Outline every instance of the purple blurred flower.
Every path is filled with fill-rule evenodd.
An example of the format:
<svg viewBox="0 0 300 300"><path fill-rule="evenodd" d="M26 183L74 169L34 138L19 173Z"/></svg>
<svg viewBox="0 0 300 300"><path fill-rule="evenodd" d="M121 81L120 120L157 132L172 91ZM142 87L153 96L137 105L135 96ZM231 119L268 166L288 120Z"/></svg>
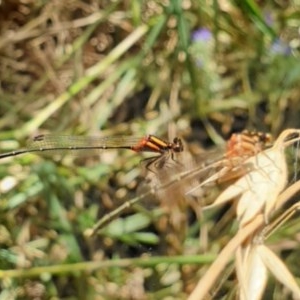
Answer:
<svg viewBox="0 0 300 300"><path fill-rule="evenodd" d="M287 56L291 55L292 51L291 47L286 43L283 41L279 39L276 39L272 44L270 48L270 52L273 54L278 55L282 55Z"/></svg>
<svg viewBox="0 0 300 300"><path fill-rule="evenodd" d="M206 28L200 28L192 33L192 41L195 42L207 42L211 40L212 38L212 34L210 30Z"/></svg>
<svg viewBox="0 0 300 300"><path fill-rule="evenodd" d="M264 19L267 25L269 26L273 26L274 24L274 19L270 11L268 11L264 13Z"/></svg>

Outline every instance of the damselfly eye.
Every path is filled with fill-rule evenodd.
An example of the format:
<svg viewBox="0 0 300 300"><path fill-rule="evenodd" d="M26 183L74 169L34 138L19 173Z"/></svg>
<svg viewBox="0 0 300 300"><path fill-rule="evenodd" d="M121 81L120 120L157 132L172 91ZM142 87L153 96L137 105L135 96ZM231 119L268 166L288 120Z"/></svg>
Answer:
<svg viewBox="0 0 300 300"><path fill-rule="evenodd" d="M181 139L177 137L175 137L173 141L173 143L172 147L175 152L182 152L184 149L183 144Z"/></svg>

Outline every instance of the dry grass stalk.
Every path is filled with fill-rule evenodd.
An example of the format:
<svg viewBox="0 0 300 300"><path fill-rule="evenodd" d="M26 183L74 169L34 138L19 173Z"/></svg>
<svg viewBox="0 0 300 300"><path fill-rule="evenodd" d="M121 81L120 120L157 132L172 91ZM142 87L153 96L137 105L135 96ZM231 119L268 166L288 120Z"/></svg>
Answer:
<svg viewBox="0 0 300 300"><path fill-rule="evenodd" d="M280 195L286 186L288 175L284 149L300 139L300 130L296 129L289 129L282 132L271 148L260 152L244 161L241 167L245 169L245 174L233 184L223 191L210 207L225 203L237 197L237 217L239 224L239 231L229 244L225 247L211 267L200 281L188 300L203 299L214 283L216 279L228 262L231 256L236 252L236 265L237 275L240 287L240 299L261 299L263 293L267 282L267 270L271 271L277 279L291 291L296 299L300 299L300 289L291 273L288 270L280 259L264 245L261 236L262 230L270 218L272 212L286 202L292 194L299 190L299 184L295 184Z"/></svg>

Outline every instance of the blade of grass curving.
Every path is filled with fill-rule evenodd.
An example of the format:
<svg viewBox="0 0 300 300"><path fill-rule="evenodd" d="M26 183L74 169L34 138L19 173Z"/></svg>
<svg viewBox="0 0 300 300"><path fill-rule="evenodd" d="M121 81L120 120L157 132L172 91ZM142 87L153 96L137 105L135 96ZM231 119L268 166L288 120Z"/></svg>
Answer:
<svg viewBox="0 0 300 300"><path fill-rule="evenodd" d="M154 18L149 22L150 24L148 25L152 26L151 29L148 34L145 41L144 42L142 50L140 54L139 53L140 58L143 58L153 46L154 44L157 40L159 35L163 29L166 24L167 20L166 16L165 15L161 15L161 16Z"/></svg>
<svg viewBox="0 0 300 300"><path fill-rule="evenodd" d="M180 265L193 264L207 264L214 260L215 256L213 255L186 255L182 256L156 256L139 258L125 259L111 259L103 261L92 261L69 264L56 265L48 266L36 267L27 269L0 270L0 279L7 278L23 278L38 277L44 274L48 274L61 276L65 274L73 274L76 272L85 272L97 270L105 268L117 267L122 268L126 268L134 266L147 267L154 267L159 264L176 264Z"/></svg>
<svg viewBox="0 0 300 300"><path fill-rule="evenodd" d="M148 27L145 25L141 25L124 40L118 45L101 61L87 70L85 76L81 78L71 85L67 91L62 94L47 106L38 113L35 118L26 123L23 127L18 130L13 131L13 135L18 138L22 138L38 128L42 124L55 112L59 109L74 96L76 95L90 84L94 80L100 76L107 68L119 58L144 35L148 31Z"/></svg>
<svg viewBox="0 0 300 300"><path fill-rule="evenodd" d="M154 190L145 193L139 196L134 198L127 201L122 205L113 211L107 214L102 218L94 225L92 229L87 229L84 234L86 237L90 237L94 236L97 232L112 220L116 217L123 211L131 207L135 204L139 202L143 199L151 195L154 191Z"/></svg>
<svg viewBox="0 0 300 300"><path fill-rule="evenodd" d="M183 170L182 172L173 174L168 180L153 187L149 188L149 190L142 194L134 198L127 201L122 205L113 211L107 214L103 217L94 225L92 229L88 229L85 233L86 236L93 236L99 230L125 210L131 207L137 203L150 196L158 194L162 190L167 189L176 184L180 184L184 180L188 180L203 176L203 174L207 175L207 171L213 168L217 168L223 165L223 159L214 163L210 164L206 166L196 166L195 168L187 170ZM202 182L196 186L195 190L200 188L215 181L227 171L227 168L224 168L216 174L211 175ZM185 193L189 195L189 192Z"/></svg>
<svg viewBox="0 0 300 300"><path fill-rule="evenodd" d="M259 254L266 267L267 267L277 279L279 281L285 286L292 292L294 297L293 299L300 299L300 289L294 277L287 268L281 259L280 259L267 247L263 245L258 245L257 248Z"/></svg>
<svg viewBox="0 0 300 300"><path fill-rule="evenodd" d="M255 1L251 0L241 1L239 0L235 2L243 9L243 10L256 25L260 30L262 33L268 36L272 39L276 38L277 34L276 33L265 21L262 16L262 14L258 6Z"/></svg>
<svg viewBox="0 0 300 300"><path fill-rule="evenodd" d="M189 26L182 7L182 1L178 0L176 0L171 2L173 7L173 10L177 17L178 23L179 42L183 50L186 52L188 51L189 40L190 36L190 31Z"/></svg>
<svg viewBox="0 0 300 300"><path fill-rule="evenodd" d="M42 14L38 17L34 18L25 25L23 27L13 34L10 34L5 36L1 36L0 41L0 49L6 46L11 43L16 43L32 37L36 36L40 34L40 30L36 29L37 28L45 21L45 15Z"/></svg>
<svg viewBox="0 0 300 300"><path fill-rule="evenodd" d="M266 239L284 223L292 217L300 208L300 203L296 203L292 206L276 219L266 227L262 234L263 239ZM283 205L297 193L299 192L300 188L300 181L298 181L283 191L280 195L276 204L276 210L280 209Z"/></svg>
<svg viewBox="0 0 300 300"><path fill-rule="evenodd" d="M131 69L126 69L125 73L124 73L122 78L116 87L114 91L114 94L109 98L109 102L106 103L103 107L101 111L101 113L97 118L95 122L96 123L98 128L102 128L104 126L108 119L112 114L115 109L124 102L124 101L129 95L132 90L136 87L137 83L137 72L136 68L129 68Z"/></svg>
<svg viewBox="0 0 300 300"><path fill-rule="evenodd" d="M90 106L94 105L96 101L100 98L109 87L113 84L128 70L129 66L131 67L137 65L140 61L139 57L134 57L129 59L128 59L124 62L120 64L116 70L100 84L95 87L85 98L85 101L84 99L86 105Z"/></svg>
<svg viewBox="0 0 300 300"><path fill-rule="evenodd" d="M66 62L73 57L74 54L80 49L81 49L101 23L104 23L107 19L113 12L120 1L115 1L112 5L102 12L98 12L81 19L75 21L77 22L81 22L80 26L85 26L91 23L81 35L76 39L72 45L71 50L62 56L55 64L56 69L62 66ZM45 73L43 77L39 79L35 84L34 82L30 89L29 94L35 95L44 85L49 79L49 74Z"/></svg>
<svg viewBox="0 0 300 300"><path fill-rule="evenodd" d="M248 224L244 227L240 229L237 233L220 253L208 270L202 277L198 283L196 287L190 295L188 300L200 300L205 298L210 290L213 286L215 282L219 275L220 275L232 256L233 256L236 250L241 244L245 240L256 230L264 223L264 219L262 215L257 215L252 222Z"/></svg>
<svg viewBox="0 0 300 300"><path fill-rule="evenodd" d="M131 14L133 23L135 26L139 26L142 22L142 17L141 13L143 10L142 5L143 7L143 3L141 1L137 0L133 0L131 1L130 2Z"/></svg>

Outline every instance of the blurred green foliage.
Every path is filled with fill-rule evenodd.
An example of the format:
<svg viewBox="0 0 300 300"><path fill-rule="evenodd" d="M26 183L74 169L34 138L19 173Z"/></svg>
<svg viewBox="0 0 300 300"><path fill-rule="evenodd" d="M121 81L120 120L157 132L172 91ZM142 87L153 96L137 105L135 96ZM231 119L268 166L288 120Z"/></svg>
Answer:
<svg viewBox="0 0 300 300"><path fill-rule="evenodd" d="M89 0L85 1L0 1L0 89L0 152L12 151L24 146L28 137L41 132L76 134L127 135L143 135L150 133L160 136L181 136L194 144L205 146L217 143L229 137L232 132L248 128L269 131L276 135L285 127L299 127L300 70L299 51L299 3L295 1L197 1L193 0L145 1L136 0L126 1ZM3 160L0 164L0 299L169 299L185 299L213 257L229 238L232 224L218 219L218 214L214 212L204 220L199 220L195 203L192 209L172 195L165 195L166 201L151 198L129 209L120 217L112 221L95 238L87 238L83 233L102 217L129 199L135 197L146 182L139 160L143 159L135 154L113 151L109 153L100 153L98 158L91 157L77 158L71 156L39 157L30 154ZM234 283L230 281L215 294L216 299L230 292ZM284 251L289 260L293 262L299 251L297 247ZM300 229L295 224L287 236L293 237Z"/></svg>

